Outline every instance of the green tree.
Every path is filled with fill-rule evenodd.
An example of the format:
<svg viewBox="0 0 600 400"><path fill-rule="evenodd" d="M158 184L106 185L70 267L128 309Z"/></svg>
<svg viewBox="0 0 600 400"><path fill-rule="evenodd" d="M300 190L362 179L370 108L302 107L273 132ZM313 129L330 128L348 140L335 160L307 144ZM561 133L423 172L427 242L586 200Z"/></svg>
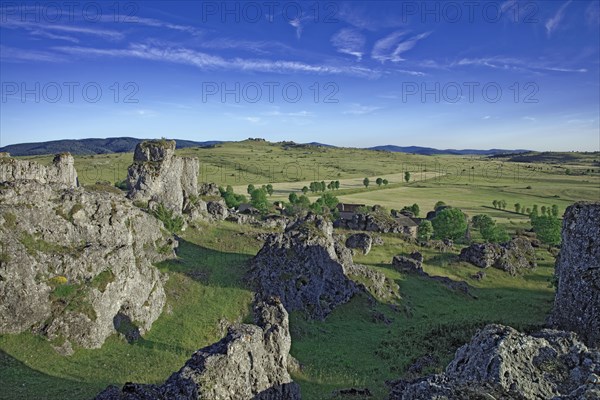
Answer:
<svg viewBox="0 0 600 400"><path fill-rule="evenodd" d="M437 210L439 207L446 206L446 203L442 201L437 201L439 202L436 202L434 206L434 210Z"/></svg>
<svg viewBox="0 0 600 400"><path fill-rule="evenodd" d="M495 221L489 216L484 214L480 214L473 217L472 222L473 227L479 230L484 240L488 242L504 242L509 240L509 235L503 227L497 225Z"/></svg>
<svg viewBox="0 0 600 400"><path fill-rule="evenodd" d="M507 205L507 202L505 200L501 200L500 203L500 205L502 209L506 209Z"/></svg>
<svg viewBox="0 0 600 400"><path fill-rule="evenodd" d="M383 183L383 179L379 177L376 180L377 187L378 186L380 187L382 184Z"/></svg>
<svg viewBox="0 0 600 400"><path fill-rule="evenodd" d="M298 196L295 192L291 192L293 193L290 193L288 198L290 203L292 204L292 205L297 203L298 201Z"/></svg>
<svg viewBox="0 0 600 400"><path fill-rule="evenodd" d="M332 210L336 207L339 202L335 196L330 193L325 193L311 205L310 204L310 209L314 212L318 214L322 214L326 215L330 214Z"/></svg>
<svg viewBox="0 0 600 400"><path fill-rule="evenodd" d="M552 216L557 217L559 216L559 210L557 205L555 203L551 208L551 212Z"/></svg>
<svg viewBox="0 0 600 400"><path fill-rule="evenodd" d="M492 203L494 208L498 208L498 202L497 200L493 200L493 201Z"/></svg>
<svg viewBox="0 0 600 400"><path fill-rule="evenodd" d="M432 236L434 232L432 224L429 220L423 220L418 227L418 232L417 236L419 240L423 240L425 241L429 240Z"/></svg>
<svg viewBox="0 0 600 400"><path fill-rule="evenodd" d="M486 214L478 214L480 215L475 215L471 220L473 227L479 230L486 227L495 225L493 219Z"/></svg>
<svg viewBox="0 0 600 400"><path fill-rule="evenodd" d="M530 217L533 229L536 234L538 239L544 243L552 245L559 245L561 240L561 224L560 220L556 217L547 215L537 216L532 213Z"/></svg>
<svg viewBox="0 0 600 400"><path fill-rule="evenodd" d="M249 184L247 188L247 192L250 196L251 194L255 189L255 186L253 184Z"/></svg>
<svg viewBox="0 0 600 400"><path fill-rule="evenodd" d="M521 211L521 207L520 203L515 203L514 205L516 213L520 213Z"/></svg>
<svg viewBox="0 0 600 400"><path fill-rule="evenodd" d="M365 177L363 181L363 184L367 189L370 183L370 181L368 177Z"/></svg>
<svg viewBox="0 0 600 400"><path fill-rule="evenodd" d="M273 196L272 195L274 191L274 189L272 185L273 184L267 184L266 186L266 190L269 196Z"/></svg>
<svg viewBox="0 0 600 400"><path fill-rule="evenodd" d="M337 180L335 182L335 188L336 190L340 188L340 182L341 181Z"/></svg>
<svg viewBox="0 0 600 400"><path fill-rule="evenodd" d="M320 191L325 192L326 190L326 183L323 181L321 181L320 184Z"/></svg>
<svg viewBox="0 0 600 400"><path fill-rule="evenodd" d="M386 186L390 183L389 182L387 179L383 179L383 185Z"/></svg>
<svg viewBox="0 0 600 400"><path fill-rule="evenodd" d="M455 240L462 239L465 235L468 225L465 215L459 208L445 208L436 215L431 221L434 229L434 237L437 239L450 239Z"/></svg>
<svg viewBox="0 0 600 400"><path fill-rule="evenodd" d="M545 205L542 205L540 209L542 215L546 215L546 212L547 210Z"/></svg>
<svg viewBox="0 0 600 400"><path fill-rule="evenodd" d="M309 189L307 186L304 186L301 190L304 195L306 195L308 193Z"/></svg>
<svg viewBox="0 0 600 400"><path fill-rule="evenodd" d="M267 198L267 191L263 188L259 188L252 191L251 196L251 203L254 207L262 212L267 212L269 205Z"/></svg>
<svg viewBox="0 0 600 400"><path fill-rule="evenodd" d="M310 185L310 191L313 193L317 191L316 182L311 182Z"/></svg>
<svg viewBox="0 0 600 400"><path fill-rule="evenodd" d="M536 204L534 204L532 209L531 214L532 215L535 217L539 216L538 207L538 205Z"/></svg>
<svg viewBox="0 0 600 400"><path fill-rule="evenodd" d="M419 213L420 213L420 209L417 203L415 203L411 206L411 210L416 217L418 217Z"/></svg>
<svg viewBox="0 0 600 400"><path fill-rule="evenodd" d="M409 182L411 177L411 173L408 171L406 171L404 175L404 178L405 182Z"/></svg>

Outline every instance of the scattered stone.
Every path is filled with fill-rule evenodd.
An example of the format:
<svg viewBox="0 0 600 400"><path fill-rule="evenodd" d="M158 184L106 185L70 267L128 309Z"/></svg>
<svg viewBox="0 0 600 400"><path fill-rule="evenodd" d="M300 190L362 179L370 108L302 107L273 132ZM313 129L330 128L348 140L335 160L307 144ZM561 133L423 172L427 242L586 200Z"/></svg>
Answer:
<svg viewBox="0 0 600 400"><path fill-rule="evenodd" d="M568 207L564 216L562 231L562 244L559 256L556 261L555 274L558 279L558 284L554 306L549 322L555 327L576 332L588 346L600 347L600 203L585 203L581 202Z"/></svg>
<svg viewBox="0 0 600 400"><path fill-rule="evenodd" d="M125 384L121 390L115 386L109 387L97 396L95 400L165 400L169 399L182 400L212 399L231 400L300 400L300 387L292 381L287 370L291 338L289 330L288 314L282 304L274 299L266 301L257 301L254 308L255 320L256 325L240 324L230 327L226 336L218 342L197 351L178 372L174 373L165 383L159 385Z"/></svg>
<svg viewBox="0 0 600 400"><path fill-rule="evenodd" d="M481 280L485 279L486 275L485 271L480 271L470 276L471 278L472 279L478 281L483 281Z"/></svg>
<svg viewBox="0 0 600 400"><path fill-rule="evenodd" d="M414 258L412 254L408 257L399 255L394 256L392 260L392 264L396 270L402 273L417 274L423 273L422 262L422 256L418 253L420 257Z"/></svg>
<svg viewBox="0 0 600 400"><path fill-rule="evenodd" d="M435 366L439 363L439 359L436 355L427 354L415 360L415 362L408 367L407 372L412 376L417 376L421 375L424 369Z"/></svg>
<svg viewBox="0 0 600 400"><path fill-rule="evenodd" d="M359 249L365 255L369 253L373 242L372 238L369 234L365 233L357 233L349 236L345 243L346 247L353 249Z"/></svg>
<svg viewBox="0 0 600 400"><path fill-rule="evenodd" d="M207 203L207 211L210 216L217 220L223 220L227 218L229 214L229 211L223 199L216 201L211 201Z"/></svg>
<svg viewBox="0 0 600 400"><path fill-rule="evenodd" d="M146 141L139 143L136 147L134 155L134 162L128 169L127 183L129 188L128 197L134 201L150 201L154 204L161 203L178 214L182 214L183 210L190 207L190 199L197 198L198 194L198 184L199 162L196 158L180 157L174 155L176 146L175 141L159 140L161 141Z"/></svg>
<svg viewBox="0 0 600 400"><path fill-rule="evenodd" d="M523 334L509 327L498 325L488 325L474 336L469 343L458 349L454 359L448 366L443 374L429 376L411 381L399 381L391 383L390 400L435 399L457 400L462 399L569 399L598 398L600 386L588 383L589 377L600 372L600 353L587 347L579 341L574 333L551 330L544 330L532 335Z"/></svg>
<svg viewBox="0 0 600 400"><path fill-rule="evenodd" d="M361 388L350 388L346 389L335 390L332 394L334 398L338 397L342 397L346 398L351 397L356 398L358 397L363 398L367 398L372 397L371 391L367 388L359 389Z"/></svg>
<svg viewBox="0 0 600 400"><path fill-rule="evenodd" d="M527 269L534 269L537 265L536 260L535 251L528 239L522 237L518 237L502 244L490 243L474 244L462 249L460 254L459 259L470 263L481 268L485 268L492 267L503 270L514 276Z"/></svg>
<svg viewBox="0 0 600 400"><path fill-rule="evenodd" d="M218 185L214 183L201 183L198 188L198 195L201 196L221 196L220 192L218 188Z"/></svg>
<svg viewBox="0 0 600 400"><path fill-rule="evenodd" d="M374 235L376 236L373 236L373 241L372 245L375 246L382 246L384 245L384 241L382 237L378 235Z"/></svg>

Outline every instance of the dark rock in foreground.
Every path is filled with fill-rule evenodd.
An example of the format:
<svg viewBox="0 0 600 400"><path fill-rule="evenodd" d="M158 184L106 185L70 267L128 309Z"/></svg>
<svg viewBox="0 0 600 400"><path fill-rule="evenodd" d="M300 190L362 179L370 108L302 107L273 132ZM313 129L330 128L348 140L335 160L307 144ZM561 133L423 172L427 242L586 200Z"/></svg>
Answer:
<svg viewBox="0 0 600 400"><path fill-rule="evenodd" d="M145 385L128 383L121 389L112 385L97 396L95 400L186 400L209 399L232 400L301 400L299 386L292 381L287 371L289 351L291 344L287 313L282 304L272 299L267 302L259 301L254 308L256 325L241 324L233 326L221 341L197 351L181 370L173 374L163 385Z"/></svg>
<svg viewBox="0 0 600 400"><path fill-rule="evenodd" d="M547 399L597 399L600 395L600 387L597 383L600 372L600 353L587 347L579 341L574 333L550 330L544 330L532 335L521 333L509 327L498 325L488 325L474 336L470 343L457 350L454 360L450 363L443 374L429 376L412 381L399 381L391 383L390 400L435 399L459 400L472 399L518 399L522 400Z"/></svg>
<svg viewBox="0 0 600 400"><path fill-rule="evenodd" d="M373 239L369 234L363 233L357 233L349 236L345 243L346 247L353 249L357 249L361 251L365 255L369 253L371 249L373 243Z"/></svg>
<svg viewBox="0 0 600 400"><path fill-rule="evenodd" d="M588 346L600 347L600 203L577 203L567 208L564 216L562 232L562 244L559 256L557 260L555 274L558 280L558 285L554 307L549 321L551 325L560 329L569 330L577 332Z"/></svg>
<svg viewBox="0 0 600 400"><path fill-rule="evenodd" d="M535 268L537 264L536 263L535 251L528 239L520 237L518 237L502 244L491 243L473 244L463 249L459 255L460 260L465 261L482 268L494 267L505 271L514 276L524 270Z"/></svg>
<svg viewBox="0 0 600 400"><path fill-rule="evenodd" d="M341 259L336 251L336 245L332 235L333 229L331 222L312 214L289 225L283 233L269 236L265 244L253 260L250 278L255 284L258 292L265 296L275 296L279 298L288 311L302 310L314 319L323 319L338 305L347 302L358 290L357 284L347 277L346 265L352 263L350 254L340 254Z"/></svg>

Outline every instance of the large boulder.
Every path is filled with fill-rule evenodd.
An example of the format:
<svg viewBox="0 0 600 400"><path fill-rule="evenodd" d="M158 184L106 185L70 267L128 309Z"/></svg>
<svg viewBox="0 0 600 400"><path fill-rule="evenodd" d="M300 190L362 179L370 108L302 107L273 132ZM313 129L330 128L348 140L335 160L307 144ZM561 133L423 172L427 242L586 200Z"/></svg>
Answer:
<svg viewBox="0 0 600 400"><path fill-rule="evenodd" d="M55 156L51 165L45 166L33 161L26 161L10 158L8 153L4 153L4 157L0 157L0 183L3 182L23 180L34 180L41 183L56 184L68 187L78 187L77 173L74 167L74 159L70 153L62 153Z"/></svg>
<svg viewBox="0 0 600 400"><path fill-rule="evenodd" d="M474 336L469 343L458 349L453 360L448 366L443 374L429 376L412 381L400 381L392 383L389 400L436 399L458 400L469 399L520 399L524 400L545 399L588 399L597 398L600 394L600 386L595 383L600 373L600 353L587 347L579 341L574 333L554 330L544 330L532 335L521 333L512 328L499 325L488 325Z"/></svg>
<svg viewBox="0 0 600 400"><path fill-rule="evenodd" d="M128 169L127 183L129 188L128 197L135 201L150 201L155 204L161 203L178 214L182 213L190 201L198 197L198 184L199 162L196 158L174 156L176 146L175 141L160 140L158 141L146 141L139 143L136 147L134 155L134 162Z"/></svg>
<svg viewBox="0 0 600 400"><path fill-rule="evenodd" d="M550 319L551 325L558 328L577 332L588 346L600 347L600 203L577 203L567 208L564 216L562 232L562 243L559 255L556 262L555 273L558 283L554 307Z"/></svg>
<svg viewBox="0 0 600 400"><path fill-rule="evenodd" d="M0 262L0 333L16 333L33 330L55 340L64 339L67 349L73 343L86 348L99 348L108 336L118 331L115 326L115 318L128 318L141 334L146 332L161 313L165 300L162 274L151 265L173 255L173 240L161 233L162 223L135 207L113 187L86 189L65 187L64 183L50 184L35 179L4 182L0 190L0 240L2 247Z"/></svg>
<svg viewBox="0 0 600 400"><path fill-rule="evenodd" d="M332 223L319 216L311 214L288 225L284 233L274 234L268 237L263 247L252 261L250 277L256 286L258 292L266 296L277 296L289 312L299 310L305 311L311 318L324 319L337 305L347 302L358 290L357 284L348 277L346 266L338 256L333 235Z"/></svg>
<svg viewBox="0 0 600 400"><path fill-rule="evenodd" d="M199 350L188 360L182 368L161 385L153 385L127 384L121 389L111 386L97 396L95 400L186 400L209 399L232 400L301 400L299 386L292 381L288 373L289 353L291 342L287 313L283 305L274 299L256 302L255 308L255 325L241 324L232 326L225 337L217 343Z"/></svg>
<svg viewBox="0 0 600 400"><path fill-rule="evenodd" d="M392 260L392 266L398 271L403 273L422 274L423 272L422 264L423 260L423 256L418 252L413 252L409 257L405 256L399 255L394 256Z"/></svg>
<svg viewBox="0 0 600 400"><path fill-rule="evenodd" d="M514 276L525 270L537 267L535 250L528 239L521 237L517 237L505 243L499 244L494 243L474 244L462 249L458 259L468 262L481 268L485 268L492 267L503 270Z"/></svg>
<svg viewBox="0 0 600 400"><path fill-rule="evenodd" d="M371 249L373 243L373 239L369 234L365 233L357 233L349 236L345 243L346 247L353 249L357 249L361 251L365 255L369 253Z"/></svg>

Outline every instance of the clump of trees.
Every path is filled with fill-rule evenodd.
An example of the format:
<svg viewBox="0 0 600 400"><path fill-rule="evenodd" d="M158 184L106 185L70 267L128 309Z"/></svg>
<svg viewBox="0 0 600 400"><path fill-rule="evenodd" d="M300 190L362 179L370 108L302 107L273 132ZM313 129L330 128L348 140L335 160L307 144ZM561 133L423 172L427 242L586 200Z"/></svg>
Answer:
<svg viewBox="0 0 600 400"><path fill-rule="evenodd" d="M228 185L225 190L219 186L219 190L228 208L238 208L240 204L249 202L246 196L239 194L235 194L232 186ZM257 189L252 189L255 190Z"/></svg>
<svg viewBox="0 0 600 400"><path fill-rule="evenodd" d="M504 227L497 225L495 221L492 218L485 214L481 214L473 217L471 221L474 228L478 229L481 234L483 238L486 242L495 243L504 242L508 241L510 237L504 228Z"/></svg>
<svg viewBox="0 0 600 400"><path fill-rule="evenodd" d="M309 186L303 186L302 191L305 195L309 191L313 193L321 192L325 192L327 190L335 190L339 189L340 185L340 181L332 181L326 184L325 181L315 181L311 182Z"/></svg>
<svg viewBox="0 0 600 400"><path fill-rule="evenodd" d="M411 212L416 218L419 215L420 211L420 209L417 203L412 204L414 205L408 206L404 206L401 211L407 211Z"/></svg>
<svg viewBox="0 0 600 400"><path fill-rule="evenodd" d="M533 230L536 234L537 238L542 242L551 245L559 245L561 241L561 222L557 216L551 215L534 215L533 212L530 216L530 220L532 225Z"/></svg>
<svg viewBox="0 0 600 400"><path fill-rule="evenodd" d="M296 215L310 211L316 214L327 216L332 216L337 219L338 211L336 207L339 201L332 193L325 193L318 198L315 202L311 203L309 198L304 194L299 196L295 193L291 193L288 198L289 202L286 206L286 212L291 215Z"/></svg>
<svg viewBox="0 0 600 400"><path fill-rule="evenodd" d="M458 240L464 238L468 227L467 219L464 213L458 208L449 208L444 209L437 213L437 214L431 221L433 228L433 237L437 239L447 239Z"/></svg>
<svg viewBox="0 0 600 400"><path fill-rule="evenodd" d="M492 203L495 209L506 209L507 205L507 202L504 200L493 200Z"/></svg>
<svg viewBox="0 0 600 400"><path fill-rule="evenodd" d="M418 227L417 236L418 239L424 241L428 241L433 235L433 226L430 220L423 220Z"/></svg>

